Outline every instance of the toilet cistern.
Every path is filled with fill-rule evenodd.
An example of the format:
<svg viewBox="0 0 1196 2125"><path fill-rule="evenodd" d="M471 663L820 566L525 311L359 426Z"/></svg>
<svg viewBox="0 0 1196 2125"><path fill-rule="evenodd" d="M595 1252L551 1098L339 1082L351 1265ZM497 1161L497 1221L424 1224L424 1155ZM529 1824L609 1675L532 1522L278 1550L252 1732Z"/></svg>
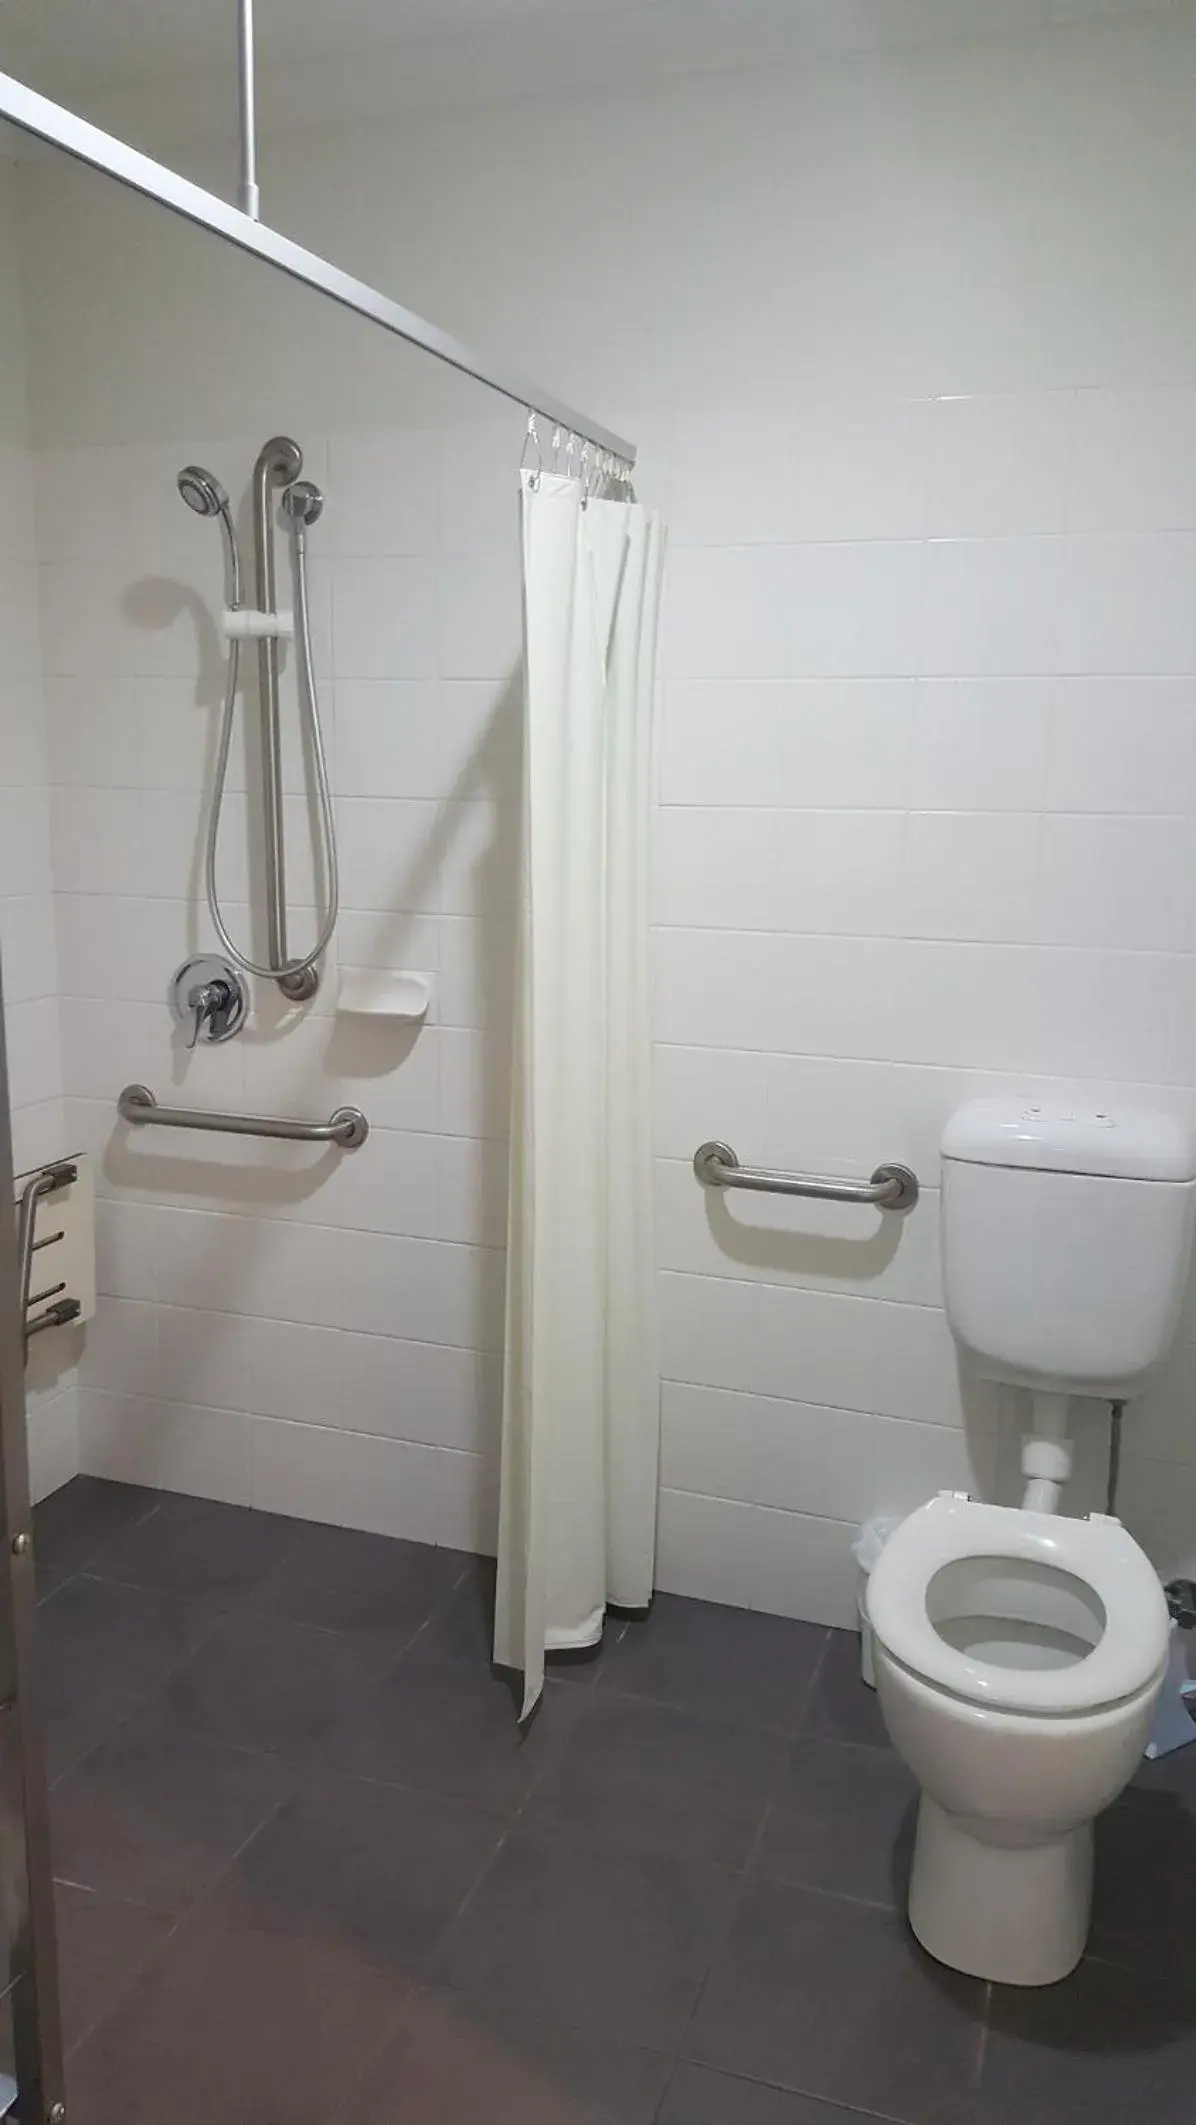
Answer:
<svg viewBox="0 0 1196 2125"><path fill-rule="evenodd" d="M1065 1480L1066 1398L1077 1396L1124 1402L1137 1394L1167 1354L1177 1326L1188 1276L1196 1211L1196 1139L1177 1116L1140 1109L1095 1109L987 1099L970 1102L951 1115L942 1137L942 1226L944 1301L948 1324L979 1375L1026 1389L1037 1398L1032 1436L1045 1442L1039 1466L1026 1471L1032 1480Z"/></svg>

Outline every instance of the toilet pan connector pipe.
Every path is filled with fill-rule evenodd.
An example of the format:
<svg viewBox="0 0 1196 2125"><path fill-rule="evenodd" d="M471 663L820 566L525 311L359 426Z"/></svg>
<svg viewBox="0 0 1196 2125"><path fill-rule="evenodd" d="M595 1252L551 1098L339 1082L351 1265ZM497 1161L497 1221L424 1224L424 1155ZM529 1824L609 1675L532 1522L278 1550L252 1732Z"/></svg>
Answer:
<svg viewBox="0 0 1196 2125"><path fill-rule="evenodd" d="M1073 1464L1072 1442L1029 1436L1023 1440L1022 1455L1022 1472L1028 1479L1039 1478L1062 1484L1069 1480Z"/></svg>
<svg viewBox="0 0 1196 2125"><path fill-rule="evenodd" d="M1023 1509L1052 1513L1059 1511L1062 1492L1073 1471L1073 1443L1067 1434L1068 1396L1037 1394L1033 1398L1034 1432L1023 1437L1021 1465L1027 1483Z"/></svg>
<svg viewBox="0 0 1196 2125"><path fill-rule="evenodd" d="M1057 1515L1061 1504L1062 1487L1060 1483L1044 1478L1035 1478L1028 1481L1022 1503L1023 1510Z"/></svg>

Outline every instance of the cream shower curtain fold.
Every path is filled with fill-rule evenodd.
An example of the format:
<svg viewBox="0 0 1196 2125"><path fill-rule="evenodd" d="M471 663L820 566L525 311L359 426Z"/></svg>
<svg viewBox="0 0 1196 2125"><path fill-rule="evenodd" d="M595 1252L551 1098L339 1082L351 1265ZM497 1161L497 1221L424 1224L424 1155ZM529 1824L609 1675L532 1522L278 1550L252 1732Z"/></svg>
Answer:
<svg viewBox="0 0 1196 2125"><path fill-rule="evenodd" d="M573 478L523 474L525 725L522 873L513 1064L511 1182L495 1660L524 1673L524 1717L542 1690L545 1651L595 1644L607 1604L645 1606L652 1589L659 1437L649 1117L647 846L655 644L663 559L663 526L635 503L585 499Z"/></svg>

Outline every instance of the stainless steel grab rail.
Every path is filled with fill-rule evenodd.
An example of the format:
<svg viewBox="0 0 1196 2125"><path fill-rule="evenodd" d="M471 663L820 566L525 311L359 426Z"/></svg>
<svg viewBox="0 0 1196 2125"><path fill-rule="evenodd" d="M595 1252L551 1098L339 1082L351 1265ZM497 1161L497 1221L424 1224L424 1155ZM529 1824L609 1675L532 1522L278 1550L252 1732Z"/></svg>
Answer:
<svg viewBox="0 0 1196 2125"><path fill-rule="evenodd" d="M280 1117L239 1115L228 1112L172 1108L160 1105L154 1094L145 1085L131 1084L122 1089L117 1102L121 1118L134 1125L150 1125L321 1143L333 1142L345 1149L358 1149L367 1139L370 1125L361 1110L352 1106L339 1107L325 1123L312 1123Z"/></svg>
<svg viewBox="0 0 1196 2125"><path fill-rule="evenodd" d="M913 1208L919 1198L919 1182L913 1171L903 1164L888 1162L877 1167L868 1182L856 1182L742 1166L735 1151L725 1143L713 1140L700 1146L692 1162L696 1176L705 1186L742 1189L868 1205L883 1209L903 1211Z"/></svg>
<svg viewBox="0 0 1196 2125"><path fill-rule="evenodd" d="M258 640L259 707L262 760L262 811L266 906L267 964L278 969L283 994L290 994L286 986L288 964L282 754L279 691L279 638L268 634ZM262 447L255 464L252 483L256 598L260 612L275 613L277 603L273 508L274 488L292 483L303 470L302 453L290 437L274 436ZM301 978L296 994L304 998L312 993L315 982Z"/></svg>
<svg viewBox="0 0 1196 2125"><path fill-rule="evenodd" d="M34 1253L49 1242L34 1239L38 1202L59 1189L70 1185L78 1178L78 1167L73 1161L61 1160L43 1167L26 1182L19 1199L17 1249L21 1315L26 1348L30 1337L48 1328L67 1324L77 1318L81 1310L79 1301L72 1298L59 1301L33 1320L29 1319L29 1308L56 1296L66 1288L61 1282L33 1295L31 1290Z"/></svg>

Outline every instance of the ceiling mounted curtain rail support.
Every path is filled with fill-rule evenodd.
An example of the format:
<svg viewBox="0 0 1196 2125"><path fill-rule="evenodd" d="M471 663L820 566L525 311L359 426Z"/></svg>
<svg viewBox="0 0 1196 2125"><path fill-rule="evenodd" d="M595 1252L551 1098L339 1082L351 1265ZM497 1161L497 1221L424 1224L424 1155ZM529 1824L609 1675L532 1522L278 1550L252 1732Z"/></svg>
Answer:
<svg viewBox="0 0 1196 2125"><path fill-rule="evenodd" d="M238 0L238 73L241 165L240 171L239 202L242 212L255 221L260 220L260 191L257 172L256 64L254 0Z"/></svg>
<svg viewBox="0 0 1196 2125"><path fill-rule="evenodd" d="M633 466L636 444L483 355L350 274L257 220L254 215L216 196L6 74L0 73L0 118L164 206L199 228L204 228L520 406L533 409L544 420ZM242 185L257 183L255 150L252 175L243 168ZM248 81L253 104L252 68Z"/></svg>

